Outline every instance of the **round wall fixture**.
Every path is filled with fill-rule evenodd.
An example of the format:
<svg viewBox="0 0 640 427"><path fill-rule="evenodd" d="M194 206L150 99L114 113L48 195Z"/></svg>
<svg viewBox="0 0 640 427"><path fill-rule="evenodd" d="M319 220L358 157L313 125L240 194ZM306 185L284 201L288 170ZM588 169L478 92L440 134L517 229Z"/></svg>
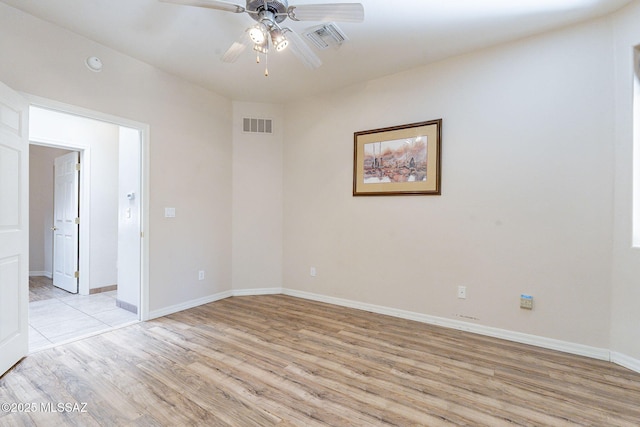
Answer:
<svg viewBox="0 0 640 427"><path fill-rule="evenodd" d="M95 72L99 72L101 71L103 66L102 62L98 57L92 56L87 58L85 62L87 66L91 71Z"/></svg>

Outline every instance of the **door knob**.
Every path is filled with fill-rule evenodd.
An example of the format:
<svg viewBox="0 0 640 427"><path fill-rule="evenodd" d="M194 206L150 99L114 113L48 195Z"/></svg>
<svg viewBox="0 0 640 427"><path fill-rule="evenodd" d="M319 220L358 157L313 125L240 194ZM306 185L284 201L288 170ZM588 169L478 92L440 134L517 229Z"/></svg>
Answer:
<svg viewBox="0 0 640 427"><path fill-rule="evenodd" d="M58 228L54 226L52 227L51 228L52 231L56 231Z"/></svg>

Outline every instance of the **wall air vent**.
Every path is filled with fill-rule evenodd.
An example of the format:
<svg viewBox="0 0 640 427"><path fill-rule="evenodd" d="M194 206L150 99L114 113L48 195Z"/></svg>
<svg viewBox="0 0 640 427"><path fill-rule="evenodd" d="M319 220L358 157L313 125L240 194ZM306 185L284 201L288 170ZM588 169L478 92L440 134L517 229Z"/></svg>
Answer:
<svg viewBox="0 0 640 427"><path fill-rule="evenodd" d="M272 119L258 118L243 118L243 132L248 133L273 134Z"/></svg>
<svg viewBox="0 0 640 427"><path fill-rule="evenodd" d="M306 30L303 34L313 45L322 50L332 47L337 48L341 46L348 39L339 27L333 22L330 22L325 24L313 27Z"/></svg>

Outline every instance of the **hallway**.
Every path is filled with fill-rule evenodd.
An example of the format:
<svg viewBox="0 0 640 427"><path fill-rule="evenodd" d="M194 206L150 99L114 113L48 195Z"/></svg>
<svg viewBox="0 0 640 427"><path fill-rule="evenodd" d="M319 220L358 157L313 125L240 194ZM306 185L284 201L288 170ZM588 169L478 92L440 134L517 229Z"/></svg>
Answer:
<svg viewBox="0 0 640 427"><path fill-rule="evenodd" d="M32 353L54 345L103 332L138 321L137 315L116 306L117 291L112 291L87 295L71 294L52 285L52 280L42 276L29 277L29 352Z"/></svg>

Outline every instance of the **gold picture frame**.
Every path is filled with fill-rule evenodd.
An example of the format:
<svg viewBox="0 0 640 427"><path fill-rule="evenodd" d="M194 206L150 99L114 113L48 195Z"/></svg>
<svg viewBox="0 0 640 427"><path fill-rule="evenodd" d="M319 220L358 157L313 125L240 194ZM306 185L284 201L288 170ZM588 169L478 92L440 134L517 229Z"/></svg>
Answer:
<svg viewBox="0 0 640 427"><path fill-rule="evenodd" d="M441 195L441 135L442 119L358 132L354 132L354 165L353 196L417 195Z"/></svg>

